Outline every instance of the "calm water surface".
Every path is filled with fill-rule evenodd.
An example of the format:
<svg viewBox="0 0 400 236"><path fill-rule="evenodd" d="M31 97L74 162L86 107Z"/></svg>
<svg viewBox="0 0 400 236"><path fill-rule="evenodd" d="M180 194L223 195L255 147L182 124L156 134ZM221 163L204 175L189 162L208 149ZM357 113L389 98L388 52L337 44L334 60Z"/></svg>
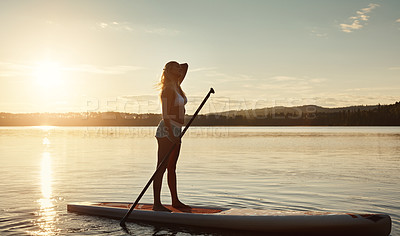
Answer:
<svg viewBox="0 0 400 236"><path fill-rule="evenodd" d="M333 211L346 212L387 213L393 218L392 235L400 235L400 127L206 127L192 127L184 138L180 159L178 163L178 186L181 200L188 204L243 208ZM155 127L0 127L0 235L55 235L59 234L124 235L116 220L74 214L66 211L66 203L80 201L134 201L155 169L156 153ZM229 233L179 227L129 223L128 228L136 235L223 235ZM165 182L162 193L163 203L170 203L168 188ZM141 202L152 202L152 192L150 188Z"/></svg>

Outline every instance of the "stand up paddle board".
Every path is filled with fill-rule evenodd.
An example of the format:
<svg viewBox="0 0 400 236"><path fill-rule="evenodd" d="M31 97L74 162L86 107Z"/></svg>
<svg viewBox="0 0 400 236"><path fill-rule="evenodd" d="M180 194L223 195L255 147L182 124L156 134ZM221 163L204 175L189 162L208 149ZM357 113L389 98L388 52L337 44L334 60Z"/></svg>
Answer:
<svg viewBox="0 0 400 236"><path fill-rule="evenodd" d="M288 211L266 210L243 209L223 208L193 207L189 209L177 209L168 205L164 205L173 212L153 211L151 204L138 204L135 209L126 221L141 221L183 225L212 228L247 231L255 231L275 234L306 235L361 235L388 236L391 231L391 217L385 214L364 214L342 213L303 211ZM126 214L132 204L121 202L109 202L89 203L75 203L67 205L68 211L84 214L120 219Z"/></svg>

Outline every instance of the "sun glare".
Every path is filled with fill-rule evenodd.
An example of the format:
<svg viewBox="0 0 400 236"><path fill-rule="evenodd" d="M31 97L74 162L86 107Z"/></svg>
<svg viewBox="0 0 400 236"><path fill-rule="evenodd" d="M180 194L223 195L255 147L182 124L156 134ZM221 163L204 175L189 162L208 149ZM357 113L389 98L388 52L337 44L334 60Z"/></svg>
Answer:
<svg viewBox="0 0 400 236"><path fill-rule="evenodd" d="M39 217L36 223L40 228L39 230L34 232L30 232L30 234L35 235L55 235L55 223L57 214L55 210L53 195L52 190L52 167L51 156L49 152L43 152L41 164L41 187L42 197L38 201L40 205L40 209L38 213Z"/></svg>
<svg viewBox="0 0 400 236"><path fill-rule="evenodd" d="M58 86L61 84L61 68L59 64L60 63L49 61L43 61L38 63L36 67L35 74L36 80L39 85L40 86L44 88L50 88Z"/></svg>

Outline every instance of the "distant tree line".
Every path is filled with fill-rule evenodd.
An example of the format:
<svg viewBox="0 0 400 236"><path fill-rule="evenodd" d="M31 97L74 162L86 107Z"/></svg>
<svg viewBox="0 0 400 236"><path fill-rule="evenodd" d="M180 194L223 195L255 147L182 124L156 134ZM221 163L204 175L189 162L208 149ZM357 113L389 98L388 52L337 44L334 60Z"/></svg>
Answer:
<svg viewBox="0 0 400 236"><path fill-rule="evenodd" d="M394 104L388 105L362 106L338 108L324 108L316 106L284 107L269 108L253 110L247 110L233 111L201 115L196 118L192 125L201 126L384 126L396 126L400 125L400 101ZM93 112L75 113L72 112L68 113L26 113L22 114L8 113L0 113L0 126L36 126L41 125L64 126L156 126L162 118L160 114L138 114L114 112ZM185 119L187 123L192 117L191 116L187 115Z"/></svg>
<svg viewBox="0 0 400 236"><path fill-rule="evenodd" d="M235 111L223 115L211 114L200 117L193 122L194 125L239 126L396 126L400 125L400 101L390 105L365 106L338 108L321 108L314 106L307 106L287 108L272 109L260 111L253 110Z"/></svg>
<svg viewBox="0 0 400 236"><path fill-rule="evenodd" d="M346 126L378 126L382 125L391 126L396 126L400 125L400 102L396 102L395 104L389 105L378 105L375 109L362 111L360 108L354 111L346 110L330 114L326 113L319 113L315 121L312 125L330 125L337 126L341 125Z"/></svg>
<svg viewBox="0 0 400 236"><path fill-rule="evenodd" d="M0 126L37 126L41 125L58 126L152 126L157 125L161 118L161 114L138 114L114 112L84 112L80 113L71 112L67 113L30 113L22 114L4 113L0 113Z"/></svg>

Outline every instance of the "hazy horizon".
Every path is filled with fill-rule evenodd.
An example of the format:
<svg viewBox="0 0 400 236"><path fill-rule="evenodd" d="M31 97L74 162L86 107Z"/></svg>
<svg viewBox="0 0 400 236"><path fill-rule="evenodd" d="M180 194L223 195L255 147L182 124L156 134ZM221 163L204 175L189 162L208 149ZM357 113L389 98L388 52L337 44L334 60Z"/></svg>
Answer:
<svg viewBox="0 0 400 236"><path fill-rule="evenodd" d="M155 87L165 63L171 60L189 63L189 71L182 86L188 97L187 114L193 113L211 86L216 92L204 108L203 113L214 112L236 109L252 109L276 106L298 106L311 104L330 108L363 105L392 104L400 100L400 52L400 1L393 0L355 1L308 0L304 1L235 1L231 0L213 1L73 1L0 1L0 22L2 43L0 47L0 111L10 113L112 111L135 113L157 113L161 111Z"/></svg>

